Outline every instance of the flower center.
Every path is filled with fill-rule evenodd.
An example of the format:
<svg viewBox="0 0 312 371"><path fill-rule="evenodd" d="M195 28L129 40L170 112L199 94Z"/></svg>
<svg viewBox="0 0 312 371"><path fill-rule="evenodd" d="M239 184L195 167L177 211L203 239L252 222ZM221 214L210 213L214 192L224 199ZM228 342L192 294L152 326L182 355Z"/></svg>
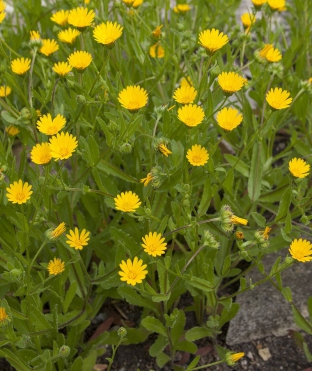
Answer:
<svg viewBox="0 0 312 371"><path fill-rule="evenodd" d="M17 196L15 196L18 201L21 201L25 199L25 194L21 192L20 192L15 195Z"/></svg>
<svg viewBox="0 0 312 371"><path fill-rule="evenodd" d="M122 206L124 210L130 211L131 209L132 211L133 205L129 202L124 202Z"/></svg>
<svg viewBox="0 0 312 371"><path fill-rule="evenodd" d="M53 134L57 133L57 129L56 126L50 126L47 130L47 131L49 135L53 135Z"/></svg>
<svg viewBox="0 0 312 371"><path fill-rule="evenodd" d="M46 163L50 161L50 156L45 154L46 155L42 155L40 158L40 162L42 163Z"/></svg>
<svg viewBox="0 0 312 371"><path fill-rule="evenodd" d="M198 163L201 162L202 159L201 158L199 155L194 155L192 159L194 163Z"/></svg>
<svg viewBox="0 0 312 371"><path fill-rule="evenodd" d="M137 273L133 271L129 271L128 274L128 278L133 280L136 279L137 275Z"/></svg>
<svg viewBox="0 0 312 371"><path fill-rule="evenodd" d="M156 250L157 246L153 244L151 244L148 246L148 250L152 252Z"/></svg>
<svg viewBox="0 0 312 371"><path fill-rule="evenodd" d="M59 152L62 157L64 157L68 155L69 151L67 148L61 148Z"/></svg>

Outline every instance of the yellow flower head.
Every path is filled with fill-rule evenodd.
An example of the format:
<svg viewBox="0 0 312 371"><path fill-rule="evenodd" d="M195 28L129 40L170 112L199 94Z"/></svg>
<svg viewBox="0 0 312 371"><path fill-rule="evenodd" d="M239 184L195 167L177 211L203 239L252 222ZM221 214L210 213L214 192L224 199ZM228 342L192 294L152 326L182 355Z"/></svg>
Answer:
<svg viewBox="0 0 312 371"><path fill-rule="evenodd" d="M2 0L0 2L0 12L3 12L4 11L6 7L6 3Z"/></svg>
<svg viewBox="0 0 312 371"><path fill-rule="evenodd" d="M79 71L82 71L91 64L92 60L92 58L91 54L85 51L77 51L69 55L68 59L68 63L74 68L75 68Z"/></svg>
<svg viewBox="0 0 312 371"><path fill-rule="evenodd" d="M72 134L61 132L54 136L49 140L50 142L50 146L51 156L56 160L62 160L67 159L72 156L72 155L74 151L78 145L78 143L76 139Z"/></svg>
<svg viewBox="0 0 312 371"><path fill-rule="evenodd" d="M7 188L6 189L8 193L6 195L9 201L13 203L14 204L16 203L21 204L25 203L29 200L32 193L31 188L33 187L26 182L25 181L24 185L22 180L17 181L19 182L14 182Z"/></svg>
<svg viewBox="0 0 312 371"><path fill-rule="evenodd" d="M60 31L58 34L58 39L62 42L70 44L74 43L76 39L80 34L80 33L78 30L70 28L69 28L66 30Z"/></svg>
<svg viewBox="0 0 312 371"><path fill-rule="evenodd" d="M244 27L248 29L256 22L256 18L253 14L249 13L245 13L241 15L241 20L243 24Z"/></svg>
<svg viewBox="0 0 312 371"><path fill-rule="evenodd" d="M8 96L11 92L11 88L8 86L0 86L0 97L4 97Z"/></svg>
<svg viewBox="0 0 312 371"><path fill-rule="evenodd" d="M118 100L120 102L121 106L129 110L129 111L136 112L147 104L148 98L147 91L139 86L128 86L119 93Z"/></svg>
<svg viewBox="0 0 312 371"><path fill-rule="evenodd" d="M87 5L90 3L90 0L84 0L84 4Z"/></svg>
<svg viewBox="0 0 312 371"><path fill-rule="evenodd" d="M62 222L54 229L50 229L45 232L47 238L51 241L56 241L66 230L66 224L63 222Z"/></svg>
<svg viewBox="0 0 312 371"><path fill-rule="evenodd" d="M290 253L293 258L301 262L305 262L310 261L312 260L312 244L307 240L299 239L295 239L291 244L289 250Z"/></svg>
<svg viewBox="0 0 312 371"><path fill-rule="evenodd" d="M60 10L52 15L51 20L59 25L64 26L68 21L69 11L67 10Z"/></svg>
<svg viewBox="0 0 312 371"><path fill-rule="evenodd" d="M194 87L187 85L189 86L181 86L181 87L176 89L174 93L173 97L176 102L184 104L188 104L193 103L194 99L195 100L197 93L197 92Z"/></svg>
<svg viewBox="0 0 312 371"><path fill-rule="evenodd" d="M159 39L161 36L161 28L164 26L162 25L158 26L157 26L155 30L152 31L152 36L157 39Z"/></svg>
<svg viewBox="0 0 312 371"><path fill-rule="evenodd" d="M82 30L86 27L90 26L94 19L95 15L94 11L92 10L88 11L88 9L84 7L80 7L70 10L68 18L68 23Z"/></svg>
<svg viewBox="0 0 312 371"><path fill-rule="evenodd" d="M200 44L206 49L208 53L212 54L216 52L217 50L221 48L226 44L228 43L228 36L217 30L213 28L212 30L206 30L202 31L199 35L199 44Z"/></svg>
<svg viewBox="0 0 312 371"><path fill-rule="evenodd" d="M190 76L186 77L188 78L182 77L180 81L180 86L182 87L193 86L193 84L191 80Z"/></svg>
<svg viewBox="0 0 312 371"><path fill-rule="evenodd" d="M293 158L289 163L289 170L293 176L294 176L298 178L304 178L309 175L310 167L310 166L307 162L300 158Z"/></svg>
<svg viewBox="0 0 312 371"><path fill-rule="evenodd" d="M136 194L131 191L126 191L128 192L123 192L119 195L117 195L115 199L114 197L116 211L117 210L120 210L124 212L134 212L141 204L141 202L139 198Z"/></svg>
<svg viewBox="0 0 312 371"><path fill-rule="evenodd" d="M38 31L30 31L30 41L39 41L41 39L40 34Z"/></svg>
<svg viewBox="0 0 312 371"><path fill-rule="evenodd" d="M54 39L43 39L42 42L42 46L39 51L43 54L47 56L48 56L53 53L59 49L59 45L57 43Z"/></svg>
<svg viewBox="0 0 312 371"><path fill-rule="evenodd" d="M61 261L62 260L58 258L54 258L54 260L51 260L48 265L47 268L49 272L50 275L56 275L62 273L65 269L65 263Z"/></svg>
<svg viewBox="0 0 312 371"><path fill-rule="evenodd" d="M132 3L132 7L137 8L143 3L143 0L134 0L133 5Z"/></svg>
<svg viewBox="0 0 312 371"><path fill-rule="evenodd" d="M24 74L30 69L31 61L29 58L16 58L18 59L14 59L11 63L11 67L12 71L16 74L22 75Z"/></svg>
<svg viewBox="0 0 312 371"><path fill-rule="evenodd" d="M259 53L260 57L270 62L277 62L281 60L282 58L282 56L279 50L274 48L275 47L271 44L265 44L265 45L261 51Z"/></svg>
<svg viewBox="0 0 312 371"><path fill-rule="evenodd" d="M69 246L76 249L81 250L83 249L83 246L87 246L88 244L90 232L86 231L86 229L83 229L80 234L78 228L76 227L74 231L70 229L69 234L65 235L68 239L66 242Z"/></svg>
<svg viewBox="0 0 312 371"><path fill-rule="evenodd" d="M37 117L41 117L42 115L40 110L38 109L37 108L36 113Z"/></svg>
<svg viewBox="0 0 312 371"><path fill-rule="evenodd" d="M158 146L158 150L167 157L168 157L169 154L173 154L172 153L167 147L164 143L160 143Z"/></svg>
<svg viewBox="0 0 312 371"><path fill-rule="evenodd" d="M6 312L6 309L4 307L0 307L0 327L4 327L11 321L9 316Z"/></svg>
<svg viewBox="0 0 312 371"><path fill-rule="evenodd" d="M284 8L285 6L285 2L286 4L285 0L267 0L268 4L273 11L275 10L279 10L280 8Z"/></svg>
<svg viewBox="0 0 312 371"><path fill-rule="evenodd" d="M122 261L119 266L121 270L117 273L121 276L120 280L122 281L126 281L128 285L129 284L133 286L134 286L138 283L142 283L143 278L144 280L148 272L148 271L144 269L148 266L144 264L142 259L139 260L136 256L132 262L130 258L125 262L126 261Z"/></svg>
<svg viewBox="0 0 312 371"><path fill-rule="evenodd" d="M225 130L230 131L237 127L237 126L241 124L243 118L242 114L238 112L239 111L234 108L230 108L232 107L226 108L226 107L222 109L217 113L216 120L219 126Z"/></svg>
<svg viewBox="0 0 312 371"><path fill-rule="evenodd" d="M52 158L50 151L50 148L48 143L41 143L43 144L38 144L33 147L31 151L31 161L35 163L40 165L47 164Z"/></svg>
<svg viewBox="0 0 312 371"><path fill-rule="evenodd" d="M17 127L13 125L8 125L10 126L7 126L5 130L10 136L14 136L18 134L20 131Z"/></svg>
<svg viewBox="0 0 312 371"><path fill-rule="evenodd" d="M190 104L184 106L178 110L178 119L181 121L186 125L190 127L194 127L200 124L203 120L205 116L202 107L199 106L195 104Z"/></svg>
<svg viewBox="0 0 312 371"><path fill-rule="evenodd" d="M105 23L101 23L100 25L96 26L93 32L94 39L99 43L100 43L106 46L112 46L117 39L121 37L122 33L123 27L116 22L109 22L109 21Z"/></svg>
<svg viewBox="0 0 312 371"><path fill-rule="evenodd" d="M0 14L0 23L2 23L6 15L6 12L1 11Z"/></svg>
<svg viewBox="0 0 312 371"><path fill-rule="evenodd" d="M292 101L292 98L287 98L291 95L288 91L284 90L282 90L282 88L273 88L267 93L266 98L266 100L271 107L277 110L285 109L285 108L289 107Z"/></svg>
<svg viewBox="0 0 312 371"><path fill-rule="evenodd" d="M206 164L209 158L209 155L207 151L204 147L200 147L202 146L195 144L197 145L193 145L187 152L187 153L186 157L191 165L196 166L202 166Z"/></svg>
<svg viewBox="0 0 312 371"><path fill-rule="evenodd" d="M226 95L231 95L236 92L240 90L243 86L245 82L245 79L236 73L234 72L222 72L222 73L218 75L218 82L221 88Z"/></svg>
<svg viewBox="0 0 312 371"><path fill-rule="evenodd" d="M173 9L175 13L180 14L184 14L190 10L192 8L187 4L177 4Z"/></svg>
<svg viewBox="0 0 312 371"><path fill-rule="evenodd" d="M53 120L51 114L46 114L48 115L43 115L37 122L37 127L40 132L47 135L54 135L58 133L64 127L66 123L66 119L60 114L58 114Z"/></svg>
<svg viewBox="0 0 312 371"><path fill-rule="evenodd" d="M133 4L135 0L121 0L129 7L131 7Z"/></svg>
<svg viewBox="0 0 312 371"><path fill-rule="evenodd" d="M143 242L142 246L145 252L153 257L160 256L165 253L165 251L167 247L167 244L164 237L163 239L160 233L158 235L155 231L154 233L151 232L147 235L146 235L142 238Z"/></svg>
<svg viewBox="0 0 312 371"><path fill-rule="evenodd" d="M64 76L72 70L72 67L66 62L59 62L54 64L52 69L53 69L54 72L61 76Z"/></svg>
<svg viewBox="0 0 312 371"><path fill-rule="evenodd" d="M251 0L253 4L257 9L261 7L261 6L267 2L267 0Z"/></svg>
<svg viewBox="0 0 312 371"><path fill-rule="evenodd" d="M165 51L163 47L158 43L152 45L149 50L149 55L153 58L163 58L165 54Z"/></svg>
<svg viewBox="0 0 312 371"><path fill-rule="evenodd" d="M240 359L245 356L245 353L242 352L238 353L228 352L226 355L226 361L227 365L232 366L234 366L236 362Z"/></svg>
<svg viewBox="0 0 312 371"><path fill-rule="evenodd" d="M147 178L143 178L139 181L142 183L144 183L144 186L147 186L153 179L153 177L151 173L148 173L146 177Z"/></svg>
<svg viewBox="0 0 312 371"><path fill-rule="evenodd" d="M243 218L241 218L233 214L231 217L231 222L232 224L236 224L247 225L248 224L248 220Z"/></svg>

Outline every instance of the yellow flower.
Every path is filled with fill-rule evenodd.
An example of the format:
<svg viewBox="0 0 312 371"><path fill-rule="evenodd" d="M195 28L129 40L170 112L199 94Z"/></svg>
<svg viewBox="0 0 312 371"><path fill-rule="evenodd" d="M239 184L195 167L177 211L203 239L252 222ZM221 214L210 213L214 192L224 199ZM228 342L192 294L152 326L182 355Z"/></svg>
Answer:
<svg viewBox="0 0 312 371"><path fill-rule="evenodd" d="M226 361L227 365L232 366L234 366L236 362L240 359L245 356L245 353L242 352L238 353L237 353L230 352L226 353Z"/></svg>
<svg viewBox="0 0 312 371"><path fill-rule="evenodd" d="M310 261L312 260L312 244L307 240L299 239L295 239L291 244L289 250L290 253L293 258L301 262L305 262Z"/></svg>
<svg viewBox="0 0 312 371"><path fill-rule="evenodd" d="M193 145L187 152L187 153L186 157L191 165L196 166L202 166L206 164L209 158L209 155L207 151L204 147L200 147L202 146L195 144L197 145Z"/></svg>
<svg viewBox="0 0 312 371"><path fill-rule="evenodd" d="M128 192L123 192L119 195L117 195L115 199L114 197L116 211L117 210L120 210L124 212L134 212L141 204L141 202L139 198L136 194L131 191L126 191Z"/></svg>
<svg viewBox="0 0 312 371"><path fill-rule="evenodd" d="M213 28L212 30L206 30L202 31L199 35L199 44L200 44L211 54L212 54L229 42L227 35L224 34L218 30Z"/></svg>
<svg viewBox="0 0 312 371"><path fill-rule="evenodd" d="M268 4L272 10L279 10L280 8L284 8L285 6L285 0L268 0Z"/></svg>
<svg viewBox="0 0 312 371"><path fill-rule="evenodd" d="M0 12L3 12L4 11L6 7L6 3L2 0L0 2Z"/></svg>
<svg viewBox="0 0 312 371"><path fill-rule="evenodd" d="M85 51L77 51L69 55L68 59L68 63L74 68L75 68L79 71L82 71L91 64L92 60L92 58L91 54Z"/></svg>
<svg viewBox="0 0 312 371"><path fill-rule="evenodd" d="M310 166L307 162L300 158L293 158L289 163L289 170L293 176L294 176L298 178L303 178L309 175L310 167Z"/></svg>
<svg viewBox="0 0 312 371"><path fill-rule="evenodd" d="M109 22L109 21L105 23L101 23L100 25L96 26L93 32L94 39L99 43L100 43L107 46L112 46L117 39L121 37L122 33L123 27L121 26L116 22Z"/></svg>
<svg viewBox="0 0 312 371"><path fill-rule="evenodd" d="M45 232L46 237L51 241L56 241L66 230L66 224L63 222L62 222L54 229L50 229Z"/></svg>
<svg viewBox="0 0 312 371"><path fill-rule="evenodd" d="M245 82L245 79L236 73L234 72L222 72L222 73L218 75L218 82L221 88L226 95L231 95L236 92L240 90L243 86Z"/></svg>
<svg viewBox="0 0 312 371"><path fill-rule="evenodd" d="M148 173L146 178L142 178L140 181L142 184L143 182L145 187L146 186L153 180L153 177L151 173Z"/></svg>
<svg viewBox="0 0 312 371"><path fill-rule="evenodd" d="M7 126L5 130L10 136L14 136L18 134L20 131L17 127L13 125L8 125L10 126Z"/></svg>
<svg viewBox="0 0 312 371"><path fill-rule="evenodd" d="M65 269L65 263L61 261L62 260L58 258L54 258L54 260L51 260L48 265L47 268L49 272L50 275L56 275L62 273Z"/></svg>
<svg viewBox="0 0 312 371"><path fill-rule="evenodd" d="M154 233L151 232L147 235L146 235L142 238L143 242L142 246L145 252L154 257L159 256L165 253L165 251L167 248L167 244L164 237L163 239L160 233L158 235L155 231Z"/></svg>
<svg viewBox="0 0 312 371"><path fill-rule="evenodd" d="M233 214L231 217L231 222L232 224L236 224L247 225L248 224L248 220L243 218L241 218Z"/></svg>
<svg viewBox="0 0 312 371"><path fill-rule="evenodd" d="M147 91L139 86L128 86L119 93L118 100L120 102L121 106L127 109L131 112L135 112L146 105L148 100Z"/></svg>
<svg viewBox="0 0 312 371"><path fill-rule="evenodd" d="M251 0L253 4L256 8L260 8L261 6L267 2L267 0Z"/></svg>
<svg viewBox="0 0 312 371"><path fill-rule="evenodd" d="M241 20L242 22L244 27L248 29L256 22L256 18L253 14L249 13L245 13L241 15Z"/></svg>
<svg viewBox="0 0 312 371"><path fill-rule="evenodd" d="M51 114L46 114L48 115L43 115L40 120L37 121L37 127L40 132L47 135L54 135L58 133L65 125L66 123L66 119L60 114L58 114L52 121L52 117Z"/></svg>
<svg viewBox="0 0 312 371"><path fill-rule="evenodd" d="M165 54L165 51L162 46L158 43L152 45L149 50L149 55L153 58L163 58Z"/></svg>
<svg viewBox="0 0 312 371"><path fill-rule="evenodd" d="M4 327L10 322L10 318L8 314L6 313L6 309L4 307L0 307L0 327Z"/></svg>
<svg viewBox="0 0 312 371"><path fill-rule="evenodd" d="M0 23L2 23L6 15L6 12L0 12Z"/></svg>
<svg viewBox="0 0 312 371"><path fill-rule="evenodd" d="M53 69L54 72L61 76L64 76L72 70L72 67L66 62L59 62L54 64L52 69Z"/></svg>
<svg viewBox="0 0 312 371"><path fill-rule="evenodd" d="M197 92L194 87L187 85L189 86L181 86L181 87L176 89L173 96L176 102L184 104L188 104L193 103L194 99L195 100L197 93Z"/></svg>
<svg viewBox="0 0 312 371"><path fill-rule="evenodd" d="M31 161L35 163L41 165L46 164L50 161L52 157L50 152L50 148L48 143L41 143L43 144L38 144L33 147L31 151Z"/></svg>
<svg viewBox="0 0 312 371"><path fill-rule="evenodd" d="M76 227L74 231L70 229L69 234L65 235L68 239L66 242L69 246L76 249L81 250L83 249L83 246L87 246L88 244L90 232L86 231L86 229L83 229L80 234L78 228Z"/></svg>
<svg viewBox="0 0 312 371"><path fill-rule="evenodd" d="M219 111L216 117L216 122L217 120L219 126L225 130L230 131L237 127L237 126L241 124L243 118L242 114L238 112L239 111L234 108L230 108L232 107L227 108L225 107Z"/></svg>
<svg viewBox="0 0 312 371"><path fill-rule="evenodd" d="M191 80L190 76L187 76L187 79L186 77L182 77L180 81L180 86L182 87L193 86L193 84Z"/></svg>
<svg viewBox="0 0 312 371"><path fill-rule="evenodd" d="M138 8L143 2L143 0L134 0L133 4L131 5L135 8Z"/></svg>
<svg viewBox="0 0 312 371"><path fill-rule="evenodd" d="M42 115L40 110L38 109L37 108L36 113L37 117L41 117Z"/></svg>
<svg viewBox="0 0 312 371"><path fill-rule="evenodd" d="M164 143L160 143L162 144L159 144L158 149L159 151L167 157L168 157L169 154L172 154L172 152L168 149Z"/></svg>
<svg viewBox="0 0 312 371"><path fill-rule="evenodd" d="M87 5L90 3L90 0L84 0L84 4Z"/></svg>
<svg viewBox="0 0 312 371"><path fill-rule="evenodd" d="M88 9L84 7L80 7L70 10L68 18L68 23L78 28L78 29L82 30L86 27L90 26L94 19L95 15L94 11L92 10L88 11Z"/></svg>
<svg viewBox="0 0 312 371"><path fill-rule="evenodd" d="M190 104L184 106L178 110L178 119L184 123L186 125L190 127L194 127L200 124L203 120L205 118L203 108L195 104L194 105Z"/></svg>
<svg viewBox="0 0 312 371"><path fill-rule="evenodd" d="M37 41L41 39L40 34L38 31L30 31L30 40L33 41Z"/></svg>
<svg viewBox="0 0 312 371"><path fill-rule="evenodd" d="M263 232L263 236L267 241L269 238L269 234L271 230L271 228L267 226L266 226L264 231Z"/></svg>
<svg viewBox="0 0 312 371"><path fill-rule="evenodd" d="M18 59L14 59L11 63L11 67L12 71L16 74L22 75L26 73L30 68L31 60L28 58L16 58Z"/></svg>
<svg viewBox="0 0 312 371"><path fill-rule="evenodd" d="M273 88L267 93L266 98L266 100L271 107L277 110L284 109L290 106L291 102L292 102L292 98L287 98L291 95L288 91L284 90L281 89L283 88L277 88L273 89Z"/></svg>
<svg viewBox="0 0 312 371"><path fill-rule="evenodd" d="M117 273L121 276L120 280L122 281L126 281L128 285L129 284L133 286L134 286L138 283L142 283L143 278L144 280L148 272L148 271L144 269L148 266L144 264L142 259L139 260L136 256L132 262L131 259L128 259L127 262L123 261L119 264L120 269L122 270Z"/></svg>
<svg viewBox="0 0 312 371"><path fill-rule="evenodd" d="M265 44L264 48L259 52L260 57L270 62L277 62L281 60L282 58L282 56L279 50L274 48L275 47L271 44Z"/></svg>
<svg viewBox="0 0 312 371"><path fill-rule="evenodd" d="M13 203L14 204L16 203L21 204L26 203L28 199L29 200L32 193L31 188L33 187L26 182L25 181L24 185L22 180L19 180L17 183L16 181L7 188L6 189L8 193L6 195L9 201Z"/></svg>
<svg viewBox="0 0 312 371"><path fill-rule="evenodd" d="M56 160L60 160L67 159L72 156L73 153L78 144L76 137L71 134L62 132L54 136L50 139L50 146L51 156Z"/></svg>
<svg viewBox="0 0 312 371"><path fill-rule="evenodd" d="M67 24L68 20L69 12L68 10L60 10L52 15L51 20L59 25L63 26L63 25Z"/></svg>
<svg viewBox="0 0 312 371"><path fill-rule="evenodd" d="M135 0L121 0L129 7L131 7L133 4Z"/></svg>
<svg viewBox="0 0 312 371"><path fill-rule="evenodd" d="M190 10L191 9L189 5L187 4L177 4L173 9L175 13L180 14L184 14Z"/></svg>
<svg viewBox="0 0 312 371"><path fill-rule="evenodd" d="M43 54L47 56L48 56L53 53L59 49L59 47L56 41L52 39L43 39L42 42L43 44L39 51Z"/></svg>
<svg viewBox="0 0 312 371"><path fill-rule="evenodd" d="M11 88L8 86L0 86L0 97L4 97L8 96L11 92Z"/></svg>
<svg viewBox="0 0 312 371"><path fill-rule="evenodd" d="M235 234L235 238L239 240L240 240L244 239L244 235L242 231L236 231Z"/></svg>
<svg viewBox="0 0 312 371"><path fill-rule="evenodd" d="M152 36L157 39L160 38L161 34L161 28L164 26L162 25L158 26L157 26L155 30L152 31Z"/></svg>
<svg viewBox="0 0 312 371"><path fill-rule="evenodd" d="M62 42L70 44L72 44L80 34L80 33L78 30L70 28L69 28L66 30L60 31L58 34L58 39Z"/></svg>

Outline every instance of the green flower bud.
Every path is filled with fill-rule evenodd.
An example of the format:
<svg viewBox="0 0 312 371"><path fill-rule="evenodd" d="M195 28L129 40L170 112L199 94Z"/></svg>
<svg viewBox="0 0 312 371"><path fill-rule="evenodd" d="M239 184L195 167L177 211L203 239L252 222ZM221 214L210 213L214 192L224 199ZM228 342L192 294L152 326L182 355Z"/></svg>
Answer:
<svg viewBox="0 0 312 371"><path fill-rule="evenodd" d="M76 100L77 98L77 102L81 104L85 104L86 102L86 100L85 96L81 95L77 95Z"/></svg>
<svg viewBox="0 0 312 371"><path fill-rule="evenodd" d="M18 269L12 269L10 272L10 276L13 281L20 281L22 278L23 273L22 270Z"/></svg>
<svg viewBox="0 0 312 371"><path fill-rule="evenodd" d="M125 143L123 144L119 147L119 151L124 154L127 154L131 153L132 149L132 145L129 143Z"/></svg>
<svg viewBox="0 0 312 371"><path fill-rule="evenodd" d="M127 331L124 327L120 327L117 332L118 336L122 338L123 338L127 335Z"/></svg>
<svg viewBox="0 0 312 371"><path fill-rule="evenodd" d="M62 358L67 358L69 355L71 350L70 347L69 347L65 345L64 345L60 348L59 353L60 354Z"/></svg>

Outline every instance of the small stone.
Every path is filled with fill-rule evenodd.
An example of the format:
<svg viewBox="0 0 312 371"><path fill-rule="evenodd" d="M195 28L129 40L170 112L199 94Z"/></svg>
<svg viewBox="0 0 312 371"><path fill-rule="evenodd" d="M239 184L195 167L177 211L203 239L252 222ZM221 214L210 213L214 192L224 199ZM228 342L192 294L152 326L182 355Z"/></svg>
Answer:
<svg viewBox="0 0 312 371"><path fill-rule="evenodd" d="M265 361L267 361L270 357L271 359L271 355L270 352L268 348L262 348L264 349L259 349L258 352L260 357Z"/></svg>
<svg viewBox="0 0 312 371"><path fill-rule="evenodd" d="M251 351L250 351L247 353L247 357L252 360L254 359L253 355Z"/></svg>

